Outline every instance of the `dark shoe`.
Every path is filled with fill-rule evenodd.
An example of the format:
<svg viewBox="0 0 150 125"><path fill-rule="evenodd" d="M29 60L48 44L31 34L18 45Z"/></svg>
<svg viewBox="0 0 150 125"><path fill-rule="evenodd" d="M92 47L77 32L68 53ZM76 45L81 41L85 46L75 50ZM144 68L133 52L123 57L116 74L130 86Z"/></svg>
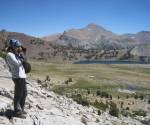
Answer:
<svg viewBox="0 0 150 125"><path fill-rule="evenodd" d="M21 118L25 119L26 117L20 110L19 112L15 112L15 117Z"/></svg>
<svg viewBox="0 0 150 125"><path fill-rule="evenodd" d="M26 119L26 116L23 114L17 115L16 113L15 117L22 118L22 119Z"/></svg>

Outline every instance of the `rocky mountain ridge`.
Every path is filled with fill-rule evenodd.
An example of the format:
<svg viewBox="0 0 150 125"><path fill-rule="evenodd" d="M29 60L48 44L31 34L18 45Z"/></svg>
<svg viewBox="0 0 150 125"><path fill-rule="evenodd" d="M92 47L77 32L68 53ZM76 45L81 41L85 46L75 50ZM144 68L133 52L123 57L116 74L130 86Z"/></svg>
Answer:
<svg viewBox="0 0 150 125"><path fill-rule="evenodd" d="M43 40L50 41L56 41L60 36L64 34L65 35L78 39L82 40L80 41L88 40L86 41L90 40L93 41L95 40L91 37L94 37L91 35L95 35L93 36L95 37L105 36L107 38L105 39L110 39L112 42L113 40L120 41L118 40L129 42L143 43L147 43L148 42L149 44L150 38L150 31L140 31L134 34L128 33L120 35L114 33L108 30L101 26L94 23L91 23L89 24L85 27L80 29L71 29L67 31L64 31L64 33L60 33L55 35L51 35L43 37L42 38ZM52 38L54 39L51 39Z"/></svg>
<svg viewBox="0 0 150 125"><path fill-rule="evenodd" d="M150 31L142 31L140 32L139 32L135 34L126 34L122 35L133 39L139 44L149 44L150 42Z"/></svg>
<svg viewBox="0 0 150 125"><path fill-rule="evenodd" d="M18 39L22 41L24 46L27 48L27 54L28 58L32 59L43 60L57 60L56 63L58 60L65 61L76 61L94 59L94 60L107 59L119 59L125 60L129 59L138 60L137 56L138 57L141 56L145 57L145 56L149 58L150 52L149 53L150 37L150 32L148 31L142 31L136 34L130 34L118 35L109 31L102 27L98 25L92 23L83 28L79 29L71 29L62 33L56 34L51 36L47 36L42 38L38 38L21 33L12 32L8 32L4 30L3 29L0 33L0 49L4 51L5 45L5 41L10 38L13 38Z"/></svg>
<svg viewBox="0 0 150 125"><path fill-rule="evenodd" d="M93 48L98 49L108 49L106 48L112 49L124 48L128 45L126 44L135 44L135 41L129 37L124 36L120 36L109 31L98 25L91 23L93 24L88 24L85 28L79 29L73 29L66 31L60 35L61 36L56 38L53 42L58 45L70 46L87 49ZM43 40L51 41L51 38L54 36L45 37L47 38ZM111 46L107 48L104 46Z"/></svg>
<svg viewBox="0 0 150 125"><path fill-rule="evenodd" d="M141 56L146 57L144 56L148 57L150 54L149 50L150 40L150 32L148 31L142 31L135 34L130 34L118 35L109 31L102 27L93 23L88 25L84 28L80 29L73 29L66 31L65 31L55 39L50 39L54 36L49 36L45 39L43 40L49 41L55 45L59 45L81 49L91 50L90 49L96 50L103 53L103 56L99 55L95 55L97 54L95 53L92 54L97 56L93 58L97 59L106 58L112 59L111 58L119 59L121 54L121 59L128 59L131 57L134 61L134 59L137 60L137 57ZM125 56L129 54L131 56ZM120 53L118 54L113 54L115 53ZM86 56L90 56L89 54ZM104 54L103 52L104 50Z"/></svg>

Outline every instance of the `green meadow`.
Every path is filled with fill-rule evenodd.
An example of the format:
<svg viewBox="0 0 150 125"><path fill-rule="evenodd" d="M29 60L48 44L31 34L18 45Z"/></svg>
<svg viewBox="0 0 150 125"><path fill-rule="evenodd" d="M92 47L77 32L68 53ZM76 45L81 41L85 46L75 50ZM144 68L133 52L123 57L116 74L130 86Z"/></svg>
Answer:
<svg viewBox="0 0 150 125"><path fill-rule="evenodd" d="M127 89L141 91L146 92L148 93L150 89L150 65L130 64L79 64L57 64L41 62L32 62L32 77L36 79L39 79L44 80L47 75L53 78L54 77L61 80L61 79L65 79L72 78L73 82L73 84L68 83L68 85L56 85L55 87L56 89L60 88L77 89L102 89L108 91L112 91L117 89L115 88Z"/></svg>
<svg viewBox="0 0 150 125"><path fill-rule="evenodd" d="M125 111L123 110L129 111L129 115L134 115L134 111L141 112L139 111L146 112L150 114L149 108L150 96L150 65L130 64L92 64L63 64L39 62L32 62L32 71L31 76L36 80L40 80L43 86L47 89L55 92L61 95L64 95L71 98L76 101L76 102L85 106L92 105L100 110L106 110L112 102L119 108L120 112ZM50 82L45 82L46 76L50 76ZM62 82L68 80L71 79L71 82ZM146 107L143 110L142 107Z"/></svg>

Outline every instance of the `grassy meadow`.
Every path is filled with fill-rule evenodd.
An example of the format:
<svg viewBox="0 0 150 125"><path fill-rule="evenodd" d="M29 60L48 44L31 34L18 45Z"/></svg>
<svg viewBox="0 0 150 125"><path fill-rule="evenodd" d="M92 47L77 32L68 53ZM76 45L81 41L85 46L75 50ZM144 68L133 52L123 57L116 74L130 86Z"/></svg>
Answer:
<svg viewBox="0 0 150 125"><path fill-rule="evenodd" d="M150 65L129 64L117 64L113 65L97 64L58 64L39 62L32 62L32 77L36 79L39 79L44 80L47 75L48 75L53 78L54 77L59 80L64 80L70 78L72 78L73 82L74 83L66 86L62 85L56 86L59 87L77 89L104 89L110 91L114 89L114 88L118 88L134 90L140 91L147 92L150 90Z"/></svg>
<svg viewBox="0 0 150 125"><path fill-rule="evenodd" d="M85 105L92 105L101 110L106 110L112 102L122 111L126 110L128 112L130 109L130 113L134 114L135 110L139 114L144 112L144 116L147 111L150 116L149 104L150 102L150 65L130 64L62 64L42 62L36 62L31 62L32 68L31 77L36 80L40 80L44 86L46 86L50 90L52 90L58 94L65 95L72 98L80 104ZM45 83L46 76L50 76L50 81ZM66 81L71 78L71 82L66 82Z"/></svg>

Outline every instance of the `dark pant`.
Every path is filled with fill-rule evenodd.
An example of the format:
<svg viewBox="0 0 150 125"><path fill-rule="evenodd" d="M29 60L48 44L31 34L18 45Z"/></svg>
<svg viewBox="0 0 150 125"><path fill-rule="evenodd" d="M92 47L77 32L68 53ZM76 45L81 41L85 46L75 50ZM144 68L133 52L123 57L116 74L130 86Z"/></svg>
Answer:
<svg viewBox="0 0 150 125"><path fill-rule="evenodd" d="M16 112L24 110L25 100L26 100L27 92L26 82L24 78L13 78L13 80L15 84L14 100L14 109Z"/></svg>

